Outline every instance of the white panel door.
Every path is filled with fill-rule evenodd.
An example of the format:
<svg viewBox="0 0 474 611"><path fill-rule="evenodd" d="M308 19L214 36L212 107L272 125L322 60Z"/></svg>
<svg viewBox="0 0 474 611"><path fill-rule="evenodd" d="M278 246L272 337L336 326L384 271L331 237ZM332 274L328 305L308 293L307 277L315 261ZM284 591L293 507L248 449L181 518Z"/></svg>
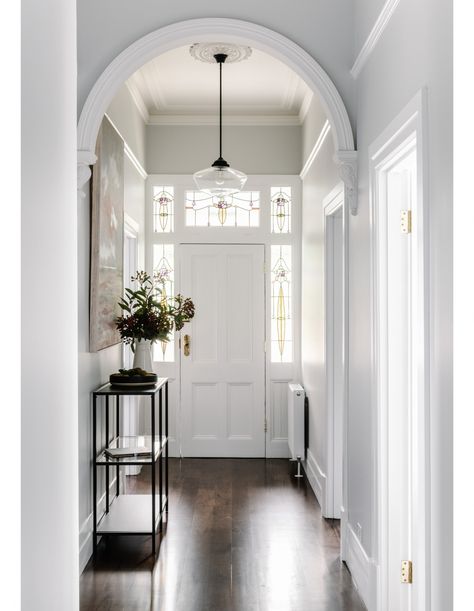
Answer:
<svg viewBox="0 0 474 611"><path fill-rule="evenodd" d="M181 385L182 455L191 457L265 457L265 392L264 255L264 245L187 244L180 246L181 276L181 292L193 299L196 307L195 319L182 331L181 360ZM184 333L190 336L190 356L184 356Z"/></svg>

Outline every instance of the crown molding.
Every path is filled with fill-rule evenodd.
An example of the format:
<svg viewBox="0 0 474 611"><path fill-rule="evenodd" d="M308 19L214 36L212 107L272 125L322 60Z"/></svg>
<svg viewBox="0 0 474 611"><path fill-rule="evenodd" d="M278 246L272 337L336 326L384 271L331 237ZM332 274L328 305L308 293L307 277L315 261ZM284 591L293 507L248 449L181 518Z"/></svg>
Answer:
<svg viewBox="0 0 474 611"><path fill-rule="evenodd" d="M300 178L303 180L306 176L310 168L314 162L317 157L324 142L331 128L330 124L328 120L326 120L317 139L315 144L308 157L300 173Z"/></svg>
<svg viewBox="0 0 474 611"><path fill-rule="evenodd" d="M132 150L116 125L106 112L105 115L124 143L124 153L131 162L137 171L143 179L147 179L148 174Z"/></svg>
<svg viewBox="0 0 474 611"><path fill-rule="evenodd" d="M148 123L150 116L146 105L140 92L138 87L128 79L125 84L131 96L133 101L145 124L149 124Z"/></svg>
<svg viewBox="0 0 474 611"><path fill-rule="evenodd" d="M223 126L299 126L301 123L299 116L295 115L228 115L223 117ZM147 125L158 126L217 126L219 123L218 117L213 115L173 115L150 115Z"/></svg>
<svg viewBox="0 0 474 611"><path fill-rule="evenodd" d="M383 32L387 26L400 0L387 0L380 13L373 27L359 53L350 72L354 79L357 79L368 59L375 47Z"/></svg>
<svg viewBox="0 0 474 611"><path fill-rule="evenodd" d="M313 93L310 89L306 94L302 102L299 113L299 118L300 124L303 124L309 110L313 97Z"/></svg>

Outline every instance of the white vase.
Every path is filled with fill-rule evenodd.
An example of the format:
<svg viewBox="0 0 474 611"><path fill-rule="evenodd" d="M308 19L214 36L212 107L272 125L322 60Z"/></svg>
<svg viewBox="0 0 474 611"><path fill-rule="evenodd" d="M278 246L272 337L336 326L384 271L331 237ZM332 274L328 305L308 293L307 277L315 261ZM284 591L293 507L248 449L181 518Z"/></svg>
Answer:
<svg viewBox="0 0 474 611"><path fill-rule="evenodd" d="M153 372L151 353L151 340L139 340L135 341L134 350L133 368L140 368L148 372Z"/></svg>

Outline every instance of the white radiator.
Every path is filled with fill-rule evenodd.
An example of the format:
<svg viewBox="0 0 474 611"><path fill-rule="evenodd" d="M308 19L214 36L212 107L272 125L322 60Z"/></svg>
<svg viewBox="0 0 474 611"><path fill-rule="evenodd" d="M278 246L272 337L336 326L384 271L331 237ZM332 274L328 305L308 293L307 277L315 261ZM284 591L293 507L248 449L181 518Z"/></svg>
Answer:
<svg viewBox="0 0 474 611"><path fill-rule="evenodd" d="M288 383L288 441L290 458L294 460L298 458L303 461L305 457L305 392L303 388L300 384Z"/></svg>

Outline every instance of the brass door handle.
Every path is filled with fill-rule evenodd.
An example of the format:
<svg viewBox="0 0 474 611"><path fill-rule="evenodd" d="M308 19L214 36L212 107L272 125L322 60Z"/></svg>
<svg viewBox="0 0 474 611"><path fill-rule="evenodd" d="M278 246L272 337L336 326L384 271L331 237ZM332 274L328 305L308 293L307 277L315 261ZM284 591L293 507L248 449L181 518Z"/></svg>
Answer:
<svg viewBox="0 0 474 611"><path fill-rule="evenodd" d="M190 354L190 335L186 334L185 336L184 334L184 342L183 346L184 352L184 356L189 356Z"/></svg>

